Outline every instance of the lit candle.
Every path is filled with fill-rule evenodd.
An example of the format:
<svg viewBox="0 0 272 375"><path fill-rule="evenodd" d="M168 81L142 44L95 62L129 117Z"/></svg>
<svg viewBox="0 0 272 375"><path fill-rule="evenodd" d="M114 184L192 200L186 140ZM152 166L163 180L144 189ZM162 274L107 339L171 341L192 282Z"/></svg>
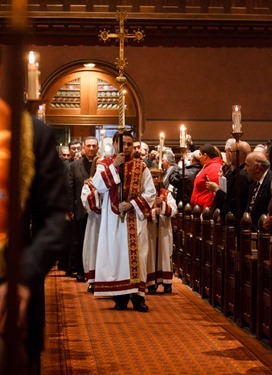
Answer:
<svg viewBox="0 0 272 375"><path fill-rule="evenodd" d="M100 144L101 150L101 157L105 156L104 155L104 142L105 130L103 129L100 130L100 134L101 146Z"/></svg>
<svg viewBox="0 0 272 375"><path fill-rule="evenodd" d="M160 134L159 154L159 165L158 167L160 171L162 168L162 155L164 144L164 134L162 131Z"/></svg>
<svg viewBox="0 0 272 375"><path fill-rule="evenodd" d="M40 73L39 68L39 56L38 52L30 51L28 57L28 100L38 100L39 98L39 91L40 87L39 82L39 77Z"/></svg>
<svg viewBox="0 0 272 375"><path fill-rule="evenodd" d="M46 121L45 112L45 105L43 104L41 105L39 105L36 115L36 117L40 120L44 122Z"/></svg>
<svg viewBox="0 0 272 375"><path fill-rule="evenodd" d="M232 124L233 132L236 133L240 133L241 131L241 107L240 105L236 105L232 107L232 116L233 126Z"/></svg>
<svg viewBox="0 0 272 375"><path fill-rule="evenodd" d="M186 145L187 142L186 141L186 128L183 123L180 128L180 147L186 147L187 143Z"/></svg>

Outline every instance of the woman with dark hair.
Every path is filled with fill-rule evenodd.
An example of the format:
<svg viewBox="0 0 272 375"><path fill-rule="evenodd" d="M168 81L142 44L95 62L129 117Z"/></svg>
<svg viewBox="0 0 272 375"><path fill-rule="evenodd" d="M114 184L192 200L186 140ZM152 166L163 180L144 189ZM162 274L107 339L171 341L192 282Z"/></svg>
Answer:
<svg viewBox="0 0 272 375"><path fill-rule="evenodd" d="M206 144L200 148L200 162L203 167L202 167L201 171L197 174L194 182L194 186L191 198L191 205L199 205L202 209L206 207L213 208L214 193L208 190L206 186L206 181L211 181L219 184L219 178L218 174L224 162L223 162L222 158L218 156L218 152L216 148L210 144Z"/></svg>

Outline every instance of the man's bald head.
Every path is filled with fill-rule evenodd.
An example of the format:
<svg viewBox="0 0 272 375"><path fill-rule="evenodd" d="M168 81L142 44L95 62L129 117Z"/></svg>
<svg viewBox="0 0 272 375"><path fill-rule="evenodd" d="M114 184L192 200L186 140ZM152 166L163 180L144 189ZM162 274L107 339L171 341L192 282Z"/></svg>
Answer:
<svg viewBox="0 0 272 375"><path fill-rule="evenodd" d="M250 179L257 181L260 180L265 173L270 167L270 163L263 152L253 151L247 155L245 162L246 166L245 168L247 169Z"/></svg>

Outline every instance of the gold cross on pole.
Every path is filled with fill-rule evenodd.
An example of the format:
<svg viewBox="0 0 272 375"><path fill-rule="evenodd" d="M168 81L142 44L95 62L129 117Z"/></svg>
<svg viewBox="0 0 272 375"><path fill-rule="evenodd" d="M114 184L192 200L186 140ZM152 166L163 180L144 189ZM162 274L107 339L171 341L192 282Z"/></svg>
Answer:
<svg viewBox="0 0 272 375"><path fill-rule="evenodd" d="M130 34L127 31L124 26L125 19L127 18L127 12L123 10L117 12L116 18L119 23L119 28L115 30L115 33L110 33L110 31L106 31L106 30L101 31L99 36L101 40L105 42L109 39L113 38L119 41L119 58L117 58L116 66L117 66L119 71L119 75L122 76L124 72L125 67L127 64L126 60L124 56L124 45L126 40L132 38L137 41L141 41L144 37L143 31L139 30L134 31L134 33Z"/></svg>
<svg viewBox="0 0 272 375"><path fill-rule="evenodd" d="M142 40L144 36L143 32L140 30L135 31L131 34L128 33L124 26L125 19L127 18L127 12L123 10L117 12L117 16L116 17L119 22L119 28L115 29L115 33L105 30L101 31L99 35L100 39L105 42L109 39L116 39L119 43L119 57L115 63L119 72L119 76L115 78L119 86L119 115L118 130L122 133L125 127L125 101L124 86L126 83L126 78L124 75L125 66L128 64L124 56L125 41L132 38L138 42Z"/></svg>

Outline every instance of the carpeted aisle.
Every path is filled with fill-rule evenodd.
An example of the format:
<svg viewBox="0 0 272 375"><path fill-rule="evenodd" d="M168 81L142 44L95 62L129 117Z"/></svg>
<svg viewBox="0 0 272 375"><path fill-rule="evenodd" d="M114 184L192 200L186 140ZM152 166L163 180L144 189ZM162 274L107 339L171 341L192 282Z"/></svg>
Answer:
<svg viewBox="0 0 272 375"><path fill-rule="evenodd" d="M129 311L115 311L113 300L106 298L96 298L86 291L86 283L77 283L75 279L63 277L63 272L52 270L46 281L46 349L42 359L42 375L118 375L142 375L219 374L272 374L272 352L252 337L223 316L175 278L171 295L160 294L153 296L146 296L146 302L150 309L148 313L133 312L131 304Z"/></svg>

